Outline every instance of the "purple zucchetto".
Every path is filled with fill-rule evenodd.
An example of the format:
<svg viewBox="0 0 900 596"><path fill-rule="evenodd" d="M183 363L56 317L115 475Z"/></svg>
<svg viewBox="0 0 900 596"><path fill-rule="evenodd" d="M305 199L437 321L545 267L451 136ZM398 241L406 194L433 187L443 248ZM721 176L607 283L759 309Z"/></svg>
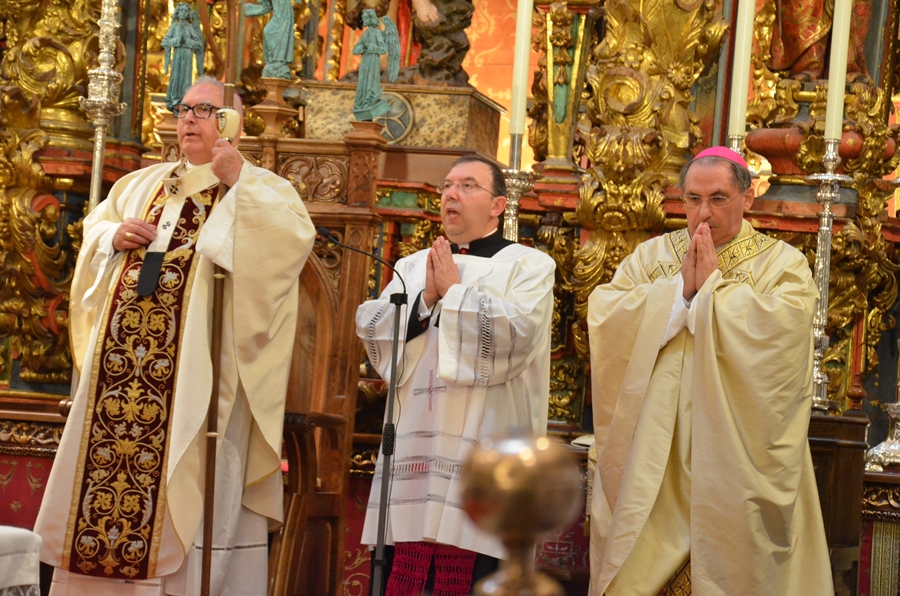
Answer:
<svg viewBox="0 0 900 596"><path fill-rule="evenodd" d="M721 146L716 146L705 149L695 156L694 160L704 157L710 157L712 156L722 158L730 161L749 171L748 164L740 154L728 148Z"/></svg>

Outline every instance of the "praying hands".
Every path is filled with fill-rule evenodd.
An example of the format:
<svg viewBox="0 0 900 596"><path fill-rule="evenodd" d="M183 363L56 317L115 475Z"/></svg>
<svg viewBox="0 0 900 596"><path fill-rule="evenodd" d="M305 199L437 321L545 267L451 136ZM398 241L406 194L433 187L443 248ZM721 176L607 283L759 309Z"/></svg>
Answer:
<svg viewBox="0 0 900 596"><path fill-rule="evenodd" d="M450 242L442 236L436 239L427 258L426 273L426 286L422 296L426 306L430 308L435 302L444 296L451 286L460 282L459 270L453 259Z"/></svg>
<svg viewBox="0 0 900 596"><path fill-rule="evenodd" d="M693 236L682 266L682 275L684 282L683 296L685 300L691 300L709 277L718 267L716 252L709 226L706 222L701 222Z"/></svg>

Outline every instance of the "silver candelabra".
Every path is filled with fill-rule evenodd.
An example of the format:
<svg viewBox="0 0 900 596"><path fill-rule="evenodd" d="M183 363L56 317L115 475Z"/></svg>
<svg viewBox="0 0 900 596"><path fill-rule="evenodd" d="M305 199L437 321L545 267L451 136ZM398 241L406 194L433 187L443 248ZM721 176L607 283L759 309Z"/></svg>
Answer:
<svg viewBox="0 0 900 596"><path fill-rule="evenodd" d="M840 187L842 182L853 182L850 177L835 173L841 161L839 151L840 139L825 139L825 152L823 160L826 172L807 176L806 181L819 185L816 200L822 207L819 217L815 266L815 280L819 295L813 322L814 348L813 375L814 386L812 399L814 411L824 413L838 409L838 404L828 398L828 378L823 369L823 362L829 339L826 330L828 306L833 217L832 206L840 200Z"/></svg>
<svg viewBox="0 0 900 596"><path fill-rule="evenodd" d="M507 204L503 216L503 237L508 240L518 242L518 213L522 195L532 189L534 185L534 175L530 172L521 169L521 154L523 135L519 134L512 134L511 138L509 168L504 168L503 172L507 189Z"/></svg>

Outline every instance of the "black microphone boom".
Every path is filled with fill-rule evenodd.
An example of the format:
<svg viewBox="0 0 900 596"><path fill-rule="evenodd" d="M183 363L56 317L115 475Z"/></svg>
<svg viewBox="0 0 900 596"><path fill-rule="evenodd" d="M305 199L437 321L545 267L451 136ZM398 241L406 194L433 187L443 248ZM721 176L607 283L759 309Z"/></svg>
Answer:
<svg viewBox="0 0 900 596"><path fill-rule="evenodd" d="M384 586L384 574L386 565L385 550L385 540L389 498L389 491L395 440L394 407L397 389L397 371L401 305L407 305L407 293L405 281L395 268L374 254L344 244L337 240L326 227L319 226L316 231L322 238L346 249L368 256L389 268L400 279L404 292L391 294L390 303L394 305L393 338L385 417L386 421L383 428L381 452L382 478L378 517L378 526L371 582L372 588L372 596L382 596Z"/></svg>
<svg viewBox="0 0 900 596"><path fill-rule="evenodd" d="M390 269L397 277L400 280L403 287L403 294L407 294L406 285L402 277L394 267L373 253L367 252L348 245L341 242L326 228L322 226L316 227L317 235L332 243L355 252L362 254L375 260Z"/></svg>

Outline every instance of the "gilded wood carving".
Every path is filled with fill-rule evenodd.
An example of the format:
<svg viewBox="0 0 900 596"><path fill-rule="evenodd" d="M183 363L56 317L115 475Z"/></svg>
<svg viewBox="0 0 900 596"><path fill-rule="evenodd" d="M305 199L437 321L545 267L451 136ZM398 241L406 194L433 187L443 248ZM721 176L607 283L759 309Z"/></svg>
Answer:
<svg viewBox="0 0 900 596"><path fill-rule="evenodd" d="M578 320L585 320L587 300L594 287L610 280L620 261L640 243L661 230L665 217L661 204L667 185L674 181L690 150L701 138L696 116L690 109L691 87L716 57L726 26L713 1L675 2L675 8L661 1L639 2L619 0L606 4L606 37L591 51L585 79L590 95L586 110L592 126L584 152L591 166L582 179L577 210L578 220L590 234L575 256L574 278L575 308ZM587 337L579 324L574 327L576 347L583 356L588 352Z"/></svg>

